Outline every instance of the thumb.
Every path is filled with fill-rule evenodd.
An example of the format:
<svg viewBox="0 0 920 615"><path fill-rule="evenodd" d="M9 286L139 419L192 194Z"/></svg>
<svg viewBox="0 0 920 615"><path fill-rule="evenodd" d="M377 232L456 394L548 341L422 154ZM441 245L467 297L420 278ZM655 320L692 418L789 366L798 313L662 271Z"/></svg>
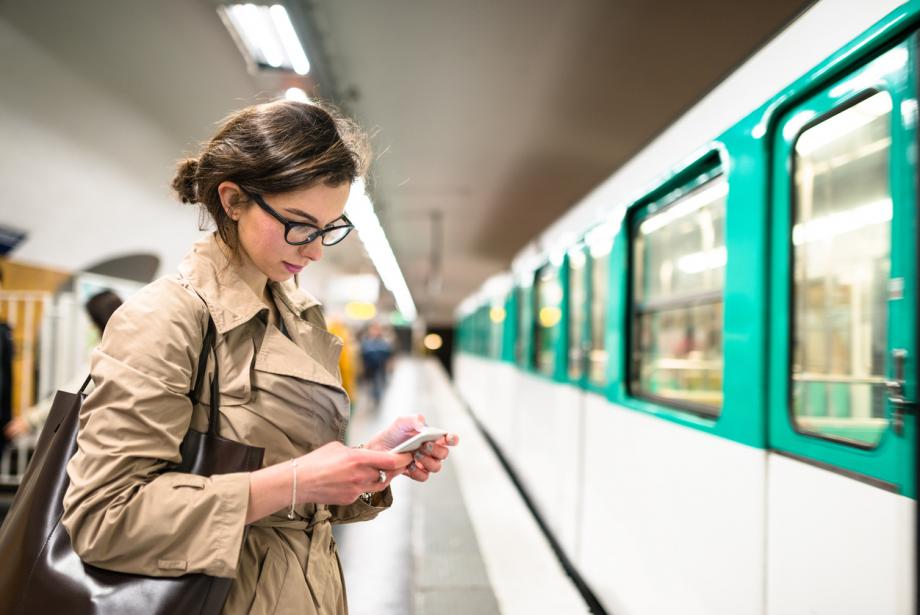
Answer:
<svg viewBox="0 0 920 615"><path fill-rule="evenodd" d="M418 415L401 417L396 420L393 425L399 433L408 436L413 435L424 430L427 424L423 415L419 414Z"/></svg>
<svg viewBox="0 0 920 615"><path fill-rule="evenodd" d="M375 451L367 449L359 449L363 462L377 469L390 470L388 471L400 470L408 466L413 457L411 453L393 453L382 451Z"/></svg>

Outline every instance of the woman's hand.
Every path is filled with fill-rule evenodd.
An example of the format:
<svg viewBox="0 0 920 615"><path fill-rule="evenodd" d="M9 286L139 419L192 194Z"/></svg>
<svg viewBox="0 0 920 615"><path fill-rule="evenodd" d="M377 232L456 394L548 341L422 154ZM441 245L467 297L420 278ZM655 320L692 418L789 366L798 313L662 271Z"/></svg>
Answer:
<svg viewBox="0 0 920 615"><path fill-rule="evenodd" d="M436 441L423 444L414 454L413 460L403 473L414 480L421 482L427 481L431 473L441 471L442 462L449 456L449 446L455 446L459 440L457 434L447 434Z"/></svg>
<svg viewBox="0 0 920 615"><path fill-rule="evenodd" d="M4 428L4 434L8 440L13 440L31 431L30 425L28 423L23 417L16 417L9 422Z"/></svg>
<svg viewBox="0 0 920 615"><path fill-rule="evenodd" d="M412 461L411 453L398 454L382 451L348 447L338 442L331 442L298 459L297 473L298 479L298 499L301 503L310 502L325 504L349 504L355 501L362 493L383 491L394 477L402 473ZM385 472L385 480L381 481L380 471Z"/></svg>
<svg viewBox="0 0 920 615"><path fill-rule="evenodd" d="M454 434L448 434L436 441L424 444L414 453L412 462L403 473L414 480L421 482L426 481L431 473L440 471L443 462L449 455L448 446L455 446L459 440L458 436ZM367 444L367 448L374 450L388 450L393 448L423 430L426 424L425 417L421 415L406 417L401 417L395 421L387 428L373 437Z"/></svg>
<svg viewBox="0 0 920 615"><path fill-rule="evenodd" d="M424 429L426 425L425 417L421 414L414 416L401 417L397 419L388 427L371 438L366 444L366 448L379 451L387 451L395 447Z"/></svg>
<svg viewBox="0 0 920 615"><path fill-rule="evenodd" d="M353 503L362 493L383 491L394 477L404 472L413 459L410 453L397 454L383 451L350 448L338 442L332 442L296 459L296 505L308 502L331 505L347 505ZM295 474L290 462L282 462L254 472L250 474L250 489L246 523L251 523L290 506L292 494L292 482ZM384 481L380 480L380 471L384 472Z"/></svg>

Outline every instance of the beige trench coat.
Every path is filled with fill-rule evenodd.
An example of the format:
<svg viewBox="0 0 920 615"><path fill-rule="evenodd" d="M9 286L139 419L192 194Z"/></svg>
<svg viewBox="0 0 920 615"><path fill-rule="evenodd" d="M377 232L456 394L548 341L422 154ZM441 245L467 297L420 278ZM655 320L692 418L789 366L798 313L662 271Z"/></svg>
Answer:
<svg viewBox="0 0 920 615"><path fill-rule="evenodd" d="M188 427L206 431L210 398L206 387L201 401L194 409L188 397L210 312L217 330L216 351L220 372L220 435L265 449L265 466L284 462L344 436L350 406L337 367L342 342L326 331L318 302L299 291L293 281L269 284L287 333L267 323L267 309L226 260L214 235L196 243L175 277L159 279L128 300L111 318L99 348L93 353L91 373L95 387L82 407L77 453L67 467L71 483L65 498L63 522L79 555L87 562L106 569L157 576L173 576L196 572L236 578L223 613L284 614L347 614L343 582L330 524L371 519L392 502L389 489L375 497L374 507L359 500L350 506L302 505L291 522L284 509L244 530L248 504L249 473L204 477L165 471L166 465L180 462L179 447Z"/></svg>

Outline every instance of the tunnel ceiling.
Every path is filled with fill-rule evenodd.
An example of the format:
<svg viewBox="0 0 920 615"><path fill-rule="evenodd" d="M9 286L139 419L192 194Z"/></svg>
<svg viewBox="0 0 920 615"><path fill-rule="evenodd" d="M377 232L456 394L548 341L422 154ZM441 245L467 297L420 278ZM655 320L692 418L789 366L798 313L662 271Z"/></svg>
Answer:
<svg viewBox="0 0 920 615"><path fill-rule="evenodd" d="M435 322L450 320L454 306L491 274L506 269L515 253L652 139L811 3L799 0L737 1L489 0L291 0L292 13L309 36L305 46L324 81L314 84L318 93L343 105L374 135L375 160L370 181L381 218L422 315ZM277 94L279 87L297 82L250 74L208 0L52 2L48 0L0 0L0 16L31 37L75 72L133 105L175 139L177 156L211 133L214 122L235 107ZM372 270L355 241L350 252L328 253L340 266L353 271ZM437 234L432 211L443 218L443 231Z"/></svg>

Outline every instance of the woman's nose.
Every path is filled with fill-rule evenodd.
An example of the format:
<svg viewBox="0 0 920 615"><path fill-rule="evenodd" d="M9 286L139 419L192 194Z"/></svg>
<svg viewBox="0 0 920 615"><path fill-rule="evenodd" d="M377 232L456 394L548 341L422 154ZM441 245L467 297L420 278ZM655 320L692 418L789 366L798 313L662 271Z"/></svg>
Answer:
<svg viewBox="0 0 920 615"><path fill-rule="evenodd" d="M321 259L323 252L322 238L319 238L311 242L300 247L300 254L312 261L317 261Z"/></svg>

